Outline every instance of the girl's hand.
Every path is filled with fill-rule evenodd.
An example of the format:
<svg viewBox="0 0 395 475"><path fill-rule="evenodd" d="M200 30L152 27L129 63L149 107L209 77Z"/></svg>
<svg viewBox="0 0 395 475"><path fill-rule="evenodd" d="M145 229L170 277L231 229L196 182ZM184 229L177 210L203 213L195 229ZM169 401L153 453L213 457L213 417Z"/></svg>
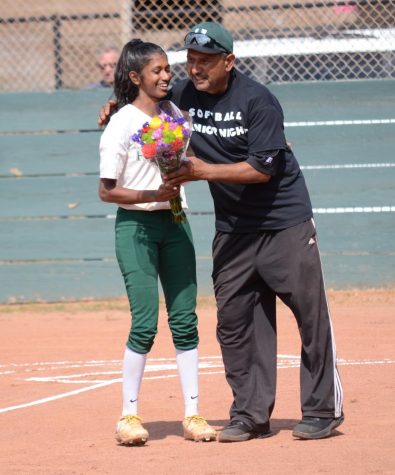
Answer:
<svg viewBox="0 0 395 475"><path fill-rule="evenodd" d="M175 198L179 195L180 191L180 186L178 185L170 185L166 183L164 183L156 190L156 194L155 201L160 202L164 201L168 201L173 198Z"/></svg>
<svg viewBox="0 0 395 475"><path fill-rule="evenodd" d="M117 186L116 181L117 180L101 178L99 184L99 196L102 201L107 202L121 204L133 204L155 202L162 202L167 201L178 196L180 192L180 186L176 185L177 184L170 185L166 183L162 184L157 190L138 190L128 189Z"/></svg>

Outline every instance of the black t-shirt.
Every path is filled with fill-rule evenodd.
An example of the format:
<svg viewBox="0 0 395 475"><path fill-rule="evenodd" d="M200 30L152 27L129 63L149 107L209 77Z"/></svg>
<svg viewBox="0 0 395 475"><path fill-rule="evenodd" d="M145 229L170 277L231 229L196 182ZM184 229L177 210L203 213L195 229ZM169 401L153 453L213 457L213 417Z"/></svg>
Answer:
<svg viewBox="0 0 395 475"><path fill-rule="evenodd" d="M227 91L221 95L213 95L197 91L191 81L185 80L176 84L171 91L169 97L180 109L188 111L193 121L193 130L191 145L196 156L208 162L216 164L230 164L245 161L259 171L271 175L271 179L267 183L253 184L234 184L219 182L208 182L214 202L216 217L216 229L220 231L238 233L285 229L312 218L312 210L309 196L301 170L291 150L287 147L284 131L282 110L278 101L265 86L234 70L231 75ZM277 150L278 154L272 157L270 151Z"/></svg>

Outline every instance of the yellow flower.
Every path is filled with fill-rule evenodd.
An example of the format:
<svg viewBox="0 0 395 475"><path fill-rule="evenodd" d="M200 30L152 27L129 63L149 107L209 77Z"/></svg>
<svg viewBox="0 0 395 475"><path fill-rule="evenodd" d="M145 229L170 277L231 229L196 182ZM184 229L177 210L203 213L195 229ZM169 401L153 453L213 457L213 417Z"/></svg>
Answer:
<svg viewBox="0 0 395 475"><path fill-rule="evenodd" d="M162 120L157 116L154 116L151 120L149 124L150 127L154 129L156 129L160 128L162 124Z"/></svg>
<svg viewBox="0 0 395 475"><path fill-rule="evenodd" d="M175 128L174 133L176 137L182 139L183 137L182 128L180 125Z"/></svg>

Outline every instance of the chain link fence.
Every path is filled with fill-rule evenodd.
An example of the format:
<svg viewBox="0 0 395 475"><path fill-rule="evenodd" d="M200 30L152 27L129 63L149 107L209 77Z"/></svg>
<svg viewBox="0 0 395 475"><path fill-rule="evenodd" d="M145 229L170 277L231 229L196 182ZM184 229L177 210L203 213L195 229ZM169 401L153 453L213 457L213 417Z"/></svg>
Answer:
<svg viewBox="0 0 395 475"><path fill-rule="evenodd" d="M242 0L112 0L36 0L32 2L25 0L0 0L0 91L49 91L57 89L80 89L100 79L97 54L100 49L112 44L119 50L131 37L158 43L168 52L175 79L185 77L185 52L178 51L189 28L197 22L209 20L219 21L234 34L238 69L264 83L315 80L363 79L370 78L395 78L395 0Z"/></svg>

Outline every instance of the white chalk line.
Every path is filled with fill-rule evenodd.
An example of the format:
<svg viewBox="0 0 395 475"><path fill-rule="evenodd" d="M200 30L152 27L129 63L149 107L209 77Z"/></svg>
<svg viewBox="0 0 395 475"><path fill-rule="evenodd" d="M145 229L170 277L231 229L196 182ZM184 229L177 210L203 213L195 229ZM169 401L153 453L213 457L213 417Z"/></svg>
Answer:
<svg viewBox="0 0 395 475"><path fill-rule="evenodd" d="M100 371L65 375L42 377L34 377L26 378L25 381L46 382L60 382L68 384L95 383L101 383L106 380L86 380L76 379L78 378L94 376L115 375L122 375L121 369L116 371ZM345 360L339 359L337 362L338 365L352 365L393 364L395 360L388 359L380 360ZM292 356L279 357L277 367L283 369L300 366L300 357ZM177 367L175 363L174 364L158 365L151 365L147 364L145 368L145 373L164 371L176 371ZM201 362L199 365L199 370L205 370L215 368L224 368L222 363ZM158 376L151 377L147 376L143 379L158 379ZM163 375L159 378L173 377L173 375ZM215 357L216 359L220 359L222 357ZM203 374L212 374L206 372Z"/></svg>
<svg viewBox="0 0 395 475"><path fill-rule="evenodd" d="M112 360L89 360L85 361L81 360L77 361L72 361L68 360L64 361L50 361L27 363L16 363L0 364L0 368L14 368L33 367L35 372L38 370L37 367L44 367L44 369L58 369L59 366L63 366L67 368L83 367L98 366L107 366L112 364L119 365L123 364L121 359L114 359ZM169 362L176 361L174 357L149 358L147 365L152 362ZM220 356L206 356L200 358L205 360L221 358Z"/></svg>
<svg viewBox="0 0 395 475"><path fill-rule="evenodd" d="M0 413L4 413L16 410L30 407L77 395L89 391L98 389L118 383L122 383L122 377L108 380L75 380L79 377L121 374L121 370L100 372L100 371L62 376L42 377L27 378L25 381L43 382L53 382L69 384L90 384L89 386L29 402L0 409ZM199 358L199 375L215 375L224 373L221 356L208 356ZM25 372L30 372L30 368L44 366L48 368L58 369L63 366L63 369L78 367L75 362L67 361L62 362L42 362L2 365L2 367L6 367L27 368ZM145 373L176 370L175 358L151 358L147 364ZM353 360L339 359L336 364L349 366L362 365L375 365L394 364L395 360L387 358L377 360ZM300 357L295 355L278 355L278 369L296 368L300 366ZM93 360L84 362L82 361L77 362L79 367L87 367L109 365L116 365L121 366L123 360ZM152 376L144 376L143 380L159 380L163 379L176 378L178 374L174 373L172 374L163 374ZM152 362L168 362L161 364L152 364ZM14 373L13 370L8 373Z"/></svg>
<svg viewBox="0 0 395 475"><path fill-rule="evenodd" d="M43 404L68 397L76 395L92 390L108 386L117 382L121 382L123 378L120 378L116 380L111 380L101 383L71 391L53 396L51 396L33 401L26 403L8 407L6 408L0 409L0 413L10 412L11 411L25 408L41 404Z"/></svg>

